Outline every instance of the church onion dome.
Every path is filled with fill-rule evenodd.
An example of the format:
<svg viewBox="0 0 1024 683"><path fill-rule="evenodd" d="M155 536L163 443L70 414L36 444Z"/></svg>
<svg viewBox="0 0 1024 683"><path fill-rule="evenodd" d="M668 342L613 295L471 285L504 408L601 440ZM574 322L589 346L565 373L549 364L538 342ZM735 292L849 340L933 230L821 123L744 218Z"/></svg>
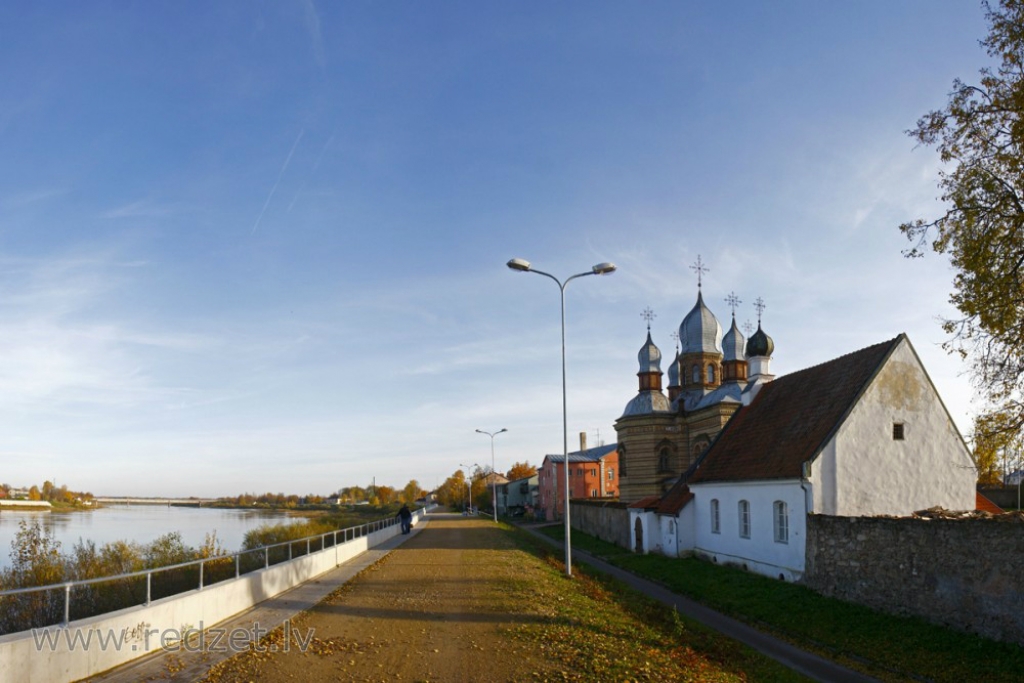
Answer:
<svg viewBox="0 0 1024 683"><path fill-rule="evenodd" d="M622 417L626 417L656 413L671 412L671 406L667 397L659 391L650 390L641 392L630 401L625 408Z"/></svg>
<svg viewBox="0 0 1024 683"><path fill-rule="evenodd" d="M722 329L717 319L704 303L699 290L697 303L683 320L679 328L679 335L682 348L682 354L697 353L721 353Z"/></svg>
<svg viewBox="0 0 1024 683"><path fill-rule="evenodd" d="M762 329L759 322L758 328L753 334L747 342L746 351L747 358L760 357L771 357L774 350L774 342Z"/></svg>
<svg viewBox="0 0 1024 683"><path fill-rule="evenodd" d="M638 354L639 368L639 373L656 373L661 374L660 364L661 360L661 352L653 342L649 330L646 342Z"/></svg>
<svg viewBox="0 0 1024 683"><path fill-rule="evenodd" d="M678 356L676 356L670 364L667 372L668 376L668 387L676 387L680 386L680 369Z"/></svg>
<svg viewBox="0 0 1024 683"><path fill-rule="evenodd" d="M744 360L745 356L744 354L746 343L746 339L736 325L735 317L733 317L731 326L722 339L723 353L723 361Z"/></svg>

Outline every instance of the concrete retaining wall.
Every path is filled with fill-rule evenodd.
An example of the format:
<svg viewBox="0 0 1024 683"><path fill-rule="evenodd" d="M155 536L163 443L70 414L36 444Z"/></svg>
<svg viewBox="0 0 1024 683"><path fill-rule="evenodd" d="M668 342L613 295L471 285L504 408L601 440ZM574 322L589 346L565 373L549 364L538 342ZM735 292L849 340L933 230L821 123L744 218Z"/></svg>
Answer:
<svg viewBox="0 0 1024 683"><path fill-rule="evenodd" d="M818 592L890 613L919 616L935 623L999 640L1024 644L1024 575L1019 561L1024 555L1024 524L990 519L926 520L907 518L857 518L810 515L808 521L806 572L802 581Z"/></svg>
<svg viewBox="0 0 1024 683"><path fill-rule="evenodd" d="M582 500L570 500L570 522L572 527L605 541L613 543L621 547L630 548L630 525L627 504L618 501Z"/></svg>
<svg viewBox="0 0 1024 683"><path fill-rule="evenodd" d="M386 528L332 547L226 581L140 606L72 622L66 627L56 626L0 636L0 681L44 681L54 683L77 681L113 668L162 648L161 639L192 629L212 627L216 624L336 567L400 533L401 527L397 523ZM414 512L414 524L422 517L422 510Z"/></svg>

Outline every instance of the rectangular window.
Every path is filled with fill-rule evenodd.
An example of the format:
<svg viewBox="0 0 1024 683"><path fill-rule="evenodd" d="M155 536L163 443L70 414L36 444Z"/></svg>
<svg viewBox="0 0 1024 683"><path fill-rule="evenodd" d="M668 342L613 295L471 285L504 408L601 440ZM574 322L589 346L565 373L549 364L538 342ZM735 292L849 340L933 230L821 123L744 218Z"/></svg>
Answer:
<svg viewBox="0 0 1024 683"><path fill-rule="evenodd" d="M607 473L607 477L609 481L613 481L615 477L615 475L614 468L609 468Z"/></svg>
<svg viewBox="0 0 1024 683"><path fill-rule="evenodd" d="M739 536L742 538L750 538L750 506L749 502L745 500L741 500L738 505L739 519Z"/></svg>
<svg viewBox="0 0 1024 683"><path fill-rule="evenodd" d="M594 498L598 497L598 491L596 490L592 490L591 493L591 497L595 497Z"/></svg>
<svg viewBox="0 0 1024 683"><path fill-rule="evenodd" d="M904 440L904 423L893 423L893 440Z"/></svg>
<svg viewBox="0 0 1024 683"><path fill-rule="evenodd" d="M719 502L717 499L713 499L710 504L711 506L711 533L720 534L720 519Z"/></svg>
<svg viewBox="0 0 1024 683"><path fill-rule="evenodd" d="M775 501L773 505L774 531L774 540L778 543L788 543L788 507L786 503L782 501Z"/></svg>

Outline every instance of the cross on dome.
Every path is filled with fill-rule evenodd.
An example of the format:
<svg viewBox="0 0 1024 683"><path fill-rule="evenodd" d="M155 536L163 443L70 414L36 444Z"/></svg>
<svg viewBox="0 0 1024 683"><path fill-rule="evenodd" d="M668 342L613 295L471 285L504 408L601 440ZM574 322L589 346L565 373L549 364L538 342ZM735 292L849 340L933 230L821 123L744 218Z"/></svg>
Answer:
<svg viewBox="0 0 1024 683"><path fill-rule="evenodd" d="M758 324L760 327L763 312L766 306L762 298L758 297L755 302L754 306L758 313Z"/></svg>
<svg viewBox="0 0 1024 683"><path fill-rule="evenodd" d="M698 280L698 287L700 290L702 283L702 275L710 271L703 263L700 255L698 255L697 259L694 265L688 266L697 274Z"/></svg>
<svg viewBox="0 0 1024 683"><path fill-rule="evenodd" d="M675 342L676 352L677 357L679 354L679 341L680 339L678 331L674 331L670 335Z"/></svg>
<svg viewBox="0 0 1024 683"><path fill-rule="evenodd" d="M650 307L646 307L640 316L647 321L647 329L650 333L651 325L651 321L657 316Z"/></svg>
<svg viewBox="0 0 1024 683"><path fill-rule="evenodd" d="M751 322L748 320L741 326L746 333L748 337L753 332L754 328Z"/></svg>
<svg viewBox="0 0 1024 683"><path fill-rule="evenodd" d="M734 292L730 292L730 293L725 299L725 300L732 310L732 317L735 318L735 312L738 305L743 302L737 297Z"/></svg>

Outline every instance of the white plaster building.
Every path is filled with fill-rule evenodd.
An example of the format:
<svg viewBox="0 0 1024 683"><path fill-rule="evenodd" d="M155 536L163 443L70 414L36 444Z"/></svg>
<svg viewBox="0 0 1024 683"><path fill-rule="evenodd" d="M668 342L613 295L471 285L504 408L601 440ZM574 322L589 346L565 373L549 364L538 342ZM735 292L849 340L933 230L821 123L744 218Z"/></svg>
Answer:
<svg viewBox="0 0 1024 683"><path fill-rule="evenodd" d="M756 572L789 580L800 579L805 567L806 518L810 513L841 516L904 515L936 505L957 511L975 509L975 472L968 450L906 334L775 380L768 370L774 344L759 328L746 345L750 376L742 390L742 403L707 449L665 494L646 497L630 506L631 545L637 552L659 552L671 556L697 554L716 562L736 564Z"/></svg>

